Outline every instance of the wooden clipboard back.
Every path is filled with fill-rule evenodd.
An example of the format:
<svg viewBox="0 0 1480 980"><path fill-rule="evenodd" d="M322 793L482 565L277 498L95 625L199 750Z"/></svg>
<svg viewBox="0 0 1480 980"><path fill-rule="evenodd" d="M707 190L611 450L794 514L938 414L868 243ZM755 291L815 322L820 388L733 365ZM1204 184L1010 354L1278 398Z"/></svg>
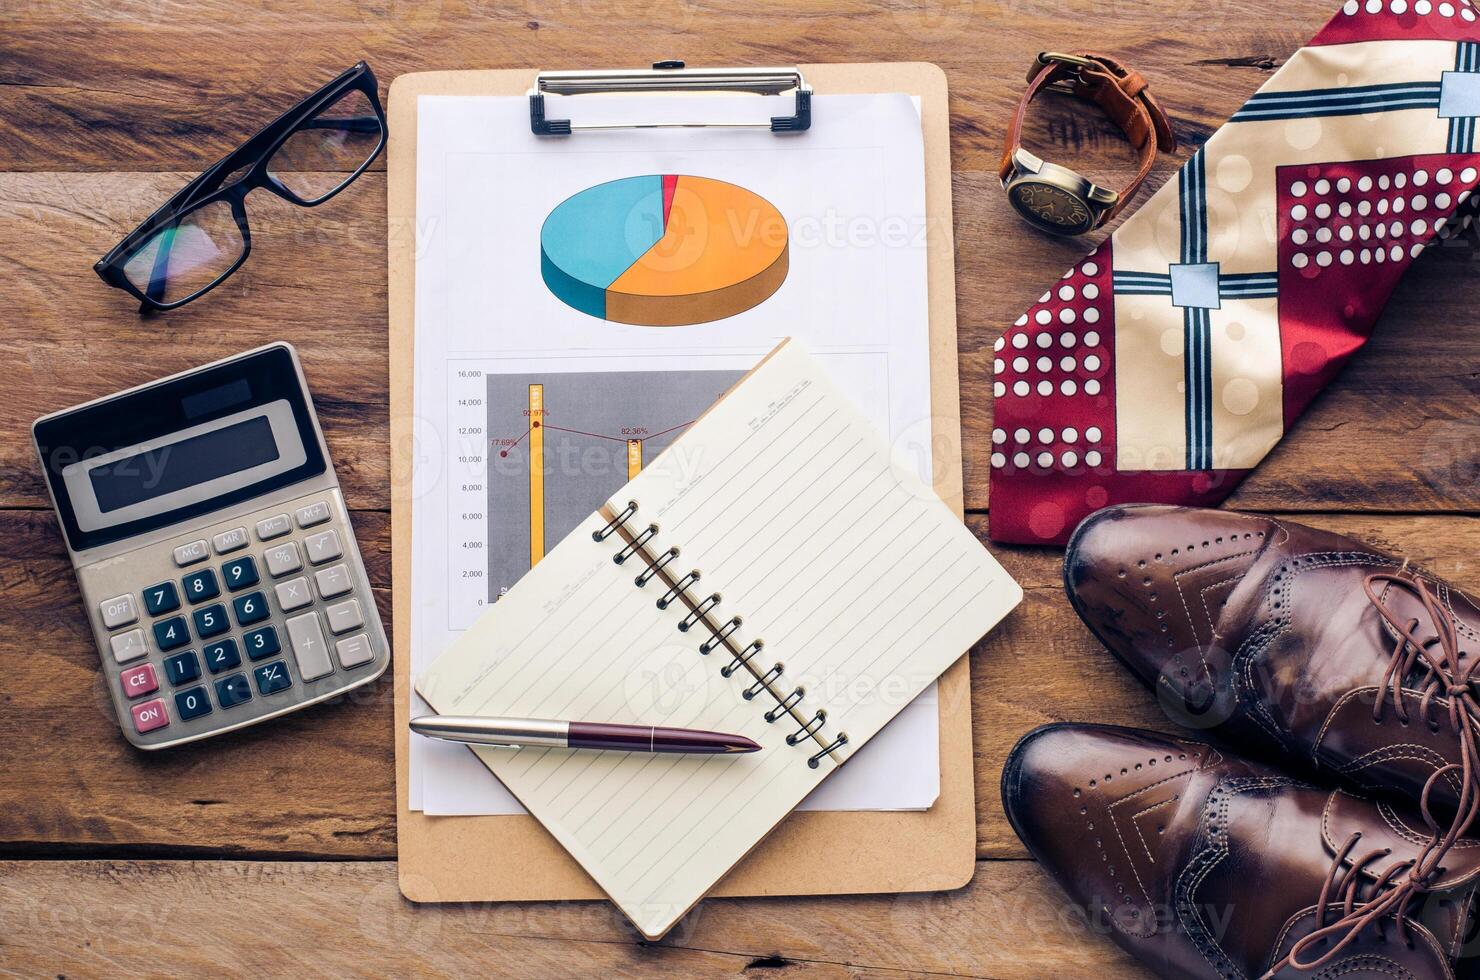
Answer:
<svg viewBox="0 0 1480 980"><path fill-rule="evenodd" d="M417 99L422 95L523 95L535 81L535 69L416 73L398 77L390 86L388 168L389 355L391 388L393 637L399 877L402 894L416 902L532 901L604 898L602 890L531 815L436 817L408 810L411 601L414 311ZM710 892L711 897L930 891L963 887L975 873L976 829L969 673L965 655L939 681L941 786L936 805L924 812L793 812ZM918 97L922 118L925 161L935 489L960 517L963 497L947 87L944 72L927 63L799 65L818 94L901 92Z"/></svg>

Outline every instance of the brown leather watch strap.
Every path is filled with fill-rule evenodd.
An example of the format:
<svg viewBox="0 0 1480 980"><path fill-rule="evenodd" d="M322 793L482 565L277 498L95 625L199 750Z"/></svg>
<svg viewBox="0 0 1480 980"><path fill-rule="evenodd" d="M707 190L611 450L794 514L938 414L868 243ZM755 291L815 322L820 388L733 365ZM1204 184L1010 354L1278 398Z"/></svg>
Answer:
<svg viewBox="0 0 1480 980"><path fill-rule="evenodd" d="M1145 78L1115 58L1086 50L1062 55L1047 53L1039 55L1028 75L1029 86L1020 101L1009 127L1000 173L1005 181L1014 171L1013 157L1021 143L1021 133L1028 106L1042 90L1057 83L1070 94L1098 105L1125 134L1139 156L1140 166L1136 177L1120 194L1119 200L1104 220L1111 220L1129 203L1150 172L1158 151L1171 152L1177 147L1169 118L1150 92Z"/></svg>

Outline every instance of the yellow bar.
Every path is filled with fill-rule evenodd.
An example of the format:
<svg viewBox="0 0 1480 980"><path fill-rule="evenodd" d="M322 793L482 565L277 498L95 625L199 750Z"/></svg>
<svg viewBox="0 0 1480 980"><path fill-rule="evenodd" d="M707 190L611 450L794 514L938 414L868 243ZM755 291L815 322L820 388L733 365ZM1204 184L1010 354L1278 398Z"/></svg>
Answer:
<svg viewBox="0 0 1480 980"><path fill-rule="evenodd" d="M642 467L642 442L638 439L628 439L627 444L627 467L629 480L637 476Z"/></svg>
<svg viewBox="0 0 1480 980"><path fill-rule="evenodd" d="M545 541L544 520L544 485L545 463L543 436L543 385L532 383L529 387L529 488L530 510L530 563L532 568L543 558Z"/></svg>

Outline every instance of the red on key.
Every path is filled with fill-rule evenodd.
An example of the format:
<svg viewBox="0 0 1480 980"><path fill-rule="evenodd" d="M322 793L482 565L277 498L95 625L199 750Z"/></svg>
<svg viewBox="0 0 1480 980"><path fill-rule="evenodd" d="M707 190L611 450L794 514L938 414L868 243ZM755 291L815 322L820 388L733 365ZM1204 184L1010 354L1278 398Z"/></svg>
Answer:
<svg viewBox="0 0 1480 980"><path fill-rule="evenodd" d="M136 729L139 734L147 733L168 725L169 721L166 709L162 699L156 699L131 706L131 711Z"/></svg>
<svg viewBox="0 0 1480 980"><path fill-rule="evenodd" d="M120 682L126 697L131 699L151 693L159 688L154 666L148 663L139 666L122 671L120 675Z"/></svg>

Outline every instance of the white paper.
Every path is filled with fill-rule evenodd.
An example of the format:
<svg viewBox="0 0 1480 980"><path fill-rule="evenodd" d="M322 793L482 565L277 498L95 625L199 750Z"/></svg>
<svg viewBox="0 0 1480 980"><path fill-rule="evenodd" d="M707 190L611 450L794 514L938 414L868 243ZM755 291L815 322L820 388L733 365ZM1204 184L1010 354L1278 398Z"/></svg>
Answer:
<svg viewBox="0 0 1480 980"><path fill-rule="evenodd" d="M905 95L814 96L814 128L795 137L750 130L660 130L583 132L566 139L536 138L528 130L528 101L521 97L423 97L419 100L415 346L415 453L412 549L412 671L419 674L471 624L529 556L508 543L528 539L529 513L490 505L499 485L514 483L498 453L527 451L527 422L511 416L510 399L534 379L591 440L547 497L593 483L586 496L606 497L626 476L592 469L593 450L631 429L661 443L722 380L748 369L783 337L797 336L927 482L930 475L930 397L923 150L917 106ZM583 313L558 299L541 277L541 228L552 211L572 196L604 182L651 174L693 175L735 184L765 199L785 220L789 268L779 289L752 308L713 322L671 327L632 326ZM803 807L839 809L923 809L939 795L938 711L932 686ZM411 736L411 807L433 814L518 813L521 808L465 747ZM699 96L670 99L611 97L547 100L548 114L581 122L722 119L751 121L790 113L789 97ZM651 387L676 393L669 412L655 400L622 397ZM545 511L573 526L581 497ZM551 548L563 530L547 523Z"/></svg>

